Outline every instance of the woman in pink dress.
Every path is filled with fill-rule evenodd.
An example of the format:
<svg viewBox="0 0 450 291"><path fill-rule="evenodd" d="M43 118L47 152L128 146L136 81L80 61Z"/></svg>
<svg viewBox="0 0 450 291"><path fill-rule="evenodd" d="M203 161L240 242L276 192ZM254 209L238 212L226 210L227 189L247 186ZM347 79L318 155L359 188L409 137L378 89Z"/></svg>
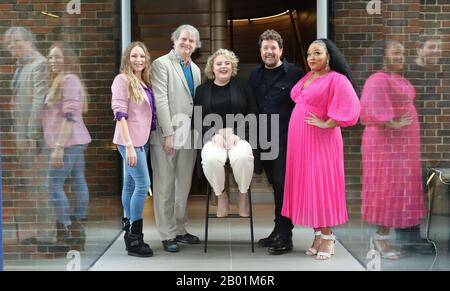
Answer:
<svg viewBox="0 0 450 291"><path fill-rule="evenodd" d="M311 71L294 86L291 92L291 97L296 104L291 116L288 133L287 160L284 199L282 215L291 218L294 224L304 225L314 228L315 237L312 246L305 254L312 256L316 255L316 259L323 260L329 259L334 252L334 236L330 227L346 223L348 217L346 207L343 143L340 127L353 126L359 118L360 108L358 97L351 82L351 72L348 64L342 54L332 41L325 39L320 39L313 42L308 49L307 60Z"/></svg>
<svg viewBox="0 0 450 291"><path fill-rule="evenodd" d="M392 42L381 43L376 51L380 52L382 68L368 78L363 88L361 100L361 122L365 127L362 139L363 179L362 180L362 220L378 226L377 232L371 237L371 247L379 252L383 258L398 260L400 253L392 249L389 243L389 236L390 228L404 228L418 225L425 214L420 155L420 129L417 112L413 102L416 96L415 90L409 81L398 74L404 67L404 48L399 42Z"/></svg>

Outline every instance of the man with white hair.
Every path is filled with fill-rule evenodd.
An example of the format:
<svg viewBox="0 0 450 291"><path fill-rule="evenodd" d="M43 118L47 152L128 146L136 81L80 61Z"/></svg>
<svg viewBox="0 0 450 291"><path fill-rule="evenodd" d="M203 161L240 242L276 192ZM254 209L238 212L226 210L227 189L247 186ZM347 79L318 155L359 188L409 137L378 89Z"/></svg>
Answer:
<svg viewBox="0 0 450 291"><path fill-rule="evenodd" d="M45 181L48 172L37 170L36 166L47 168L44 164L47 159L41 120L44 101L48 91L47 64L46 58L39 53L34 44L34 37L30 30L24 27L11 27L4 33L4 43L11 55L16 61L16 68L11 83L12 96L11 101L11 113L12 133L15 137L16 149L14 156L21 169L34 169L33 174L26 177L13 177L15 195L28 195L35 198L35 206L22 209L24 215L30 215L37 218L37 222L46 222L52 214L52 210L50 206L46 183L38 185L34 182L38 179ZM36 235L23 239L23 243L40 243L50 241L53 237L47 229L41 228L36 228ZM25 232L29 235L29 229Z"/></svg>
<svg viewBox="0 0 450 291"><path fill-rule="evenodd" d="M13 58L17 58L17 67L11 83L11 88L14 96L12 102L15 112L13 120L14 127L13 128L16 138L17 147L19 151L19 156L28 155L34 155L38 153L43 145L43 136L41 122L41 113L47 91L47 72L46 59L35 48L32 33L27 29L23 27L10 27L5 34L5 43Z"/></svg>
<svg viewBox="0 0 450 291"><path fill-rule="evenodd" d="M199 32L194 26L184 24L180 26L172 33L173 49L167 54L155 60L152 65L152 87L154 91L158 125L155 133L150 140L150 153L153 172L154 196L154 207L156 223L160 234L165 251L172 252L179 252L178 243L193 244L199 244L199 237L188 233L186 229L187 221L186 206L192 180L192 175L196 157L196 152L191 142L191 121L193 114L193 98L195 94L195 89L201 82L201 75L199 67L191 60L192 53L201 46ZM182 117L181 127L180 122L175 119Z"/></svg>

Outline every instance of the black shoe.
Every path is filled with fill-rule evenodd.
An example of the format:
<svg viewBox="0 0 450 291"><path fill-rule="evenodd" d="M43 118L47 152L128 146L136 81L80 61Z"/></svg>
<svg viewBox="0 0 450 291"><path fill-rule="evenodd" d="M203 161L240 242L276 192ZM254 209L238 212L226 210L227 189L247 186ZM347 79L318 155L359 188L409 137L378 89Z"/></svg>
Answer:
<svg viewBox="0 0 450 291"><path fill-rule="evenodd" d="M165 251L170 252L177 252L179 251L179 247L177 241L174 239L171 239L167 240L163 240L162 243Z"/></svg>
<svg viewBox="0 0 450 291"><path fill-rule="evenodd" d="M276 242L276 237L278 234L277 230L275 228L268 237L260 239L258 242L258 246L261 247L269 247L273 246Z"/></svg>
<svg viewBox="0 0 450 291"><path fill-rule="evenodd" d="M277 237L278 237L278 239L275 244L268 248L268 253L274 255L279 255L287 253L291 251L292 251L293 247L292 236L279 234Z"/></svg>
<svg viewBox="0 0 450 291"><path fill-rule="evenodd" d="M269 247L268 249L268 253L272 255L279 255L287 253L292 251L293 247L293 245L291 244L285 244L287 245L282 245L274 247Z"/></svg>
<svg viewBox="0 0 450 291"><path fill-rule="evenodd" d="M198 237L188 233L187 233L183 235L177 235L175 239L176 241L177 242L187 244L199 244L200 242L199 238Z"/></svg>

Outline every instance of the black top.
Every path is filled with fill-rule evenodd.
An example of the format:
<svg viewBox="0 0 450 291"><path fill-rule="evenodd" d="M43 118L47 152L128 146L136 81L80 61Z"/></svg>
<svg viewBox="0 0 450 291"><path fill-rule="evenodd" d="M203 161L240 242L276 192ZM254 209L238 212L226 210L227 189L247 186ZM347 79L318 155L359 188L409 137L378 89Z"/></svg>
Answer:
<svg viewBox="0 0 450 291"><path fill-rule="evenodd" d="M209 135L203 137L203 141L208 141L215 131L224 127L231 127L234 129L234 133L243 139L248 140L249 136L249 129L248 124L245 120L237 121L232 124L227 124L226 115L231 114L235 116L240 113L244 118L253 113L257 119L258 109L253 92L246 82L242 82L235 78L232 78L228 85L221 87L216 85L210 80L203 84L197 87L194 102L194 106L201 106L202 112L201 120L203 121L206 115L213 113L221 116L222 120L222 126L216 125L213 121L207 125L203 125L201 133ZM198 118L194 116L194 127L198 126L195 122ZM198 109L196 109L193 114L198 114ZM214 126L214 130L209 130Z"/></svg>
<svg viewBox="0 0 450 291"><path fill-rule="evenodd" d="M263 81L266 86L269 86L276 80L280 77L282 73L284 68L283 66L279 66L279 67L271 69L268 69L264 67L263 72Z"/></svg>
<svg viewBox="0 0 450 291"><path fill-rule="evenodd" d="M275 114L279 114L279 128L274 130L279 133L279 140L281 144L285 144L286 141L289 122L292 111L295 105L290 96L291 89L305 74L303 70L294 64L285 61L278 68L268 69L262 64L252 70L249 79L249 83L252 88L256 98L260 114L268 114L268 139L271 140L270 134L271 130L270 115ZM271 71L276 70L272 72L267 71Z"/></svg>
<svg viewBox="0 0 450 291"><path fill-rule="evenodd" d="M213 112L221 116L222 121L226 121L226 114L229 114L231 111L231 98L230 83L224 86L219 86L213 83L212 84L212 94L213 98L211 100L211 112Z"/></svg>

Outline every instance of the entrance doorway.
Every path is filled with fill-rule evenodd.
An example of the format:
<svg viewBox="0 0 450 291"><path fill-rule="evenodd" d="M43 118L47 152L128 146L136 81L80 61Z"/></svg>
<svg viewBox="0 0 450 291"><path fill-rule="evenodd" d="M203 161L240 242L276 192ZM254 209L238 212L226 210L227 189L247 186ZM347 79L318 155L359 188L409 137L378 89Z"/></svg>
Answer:
<svg viewBox="0 0 450 291"><path fill-rule="evenodd" d="M131 4L131 41L138 40L144 42L149 49L152 59L155 59L169 52L172 47L171 34L179 25L188 23L195 26L200 32L202 47L192 57L195 63L203 70L207 59L215 49L215 41L217 25L217 2L221 5L220 20L226 19L226 23L221 27L225 46L235 52L239 59L239 65L238 78L247 79L251 68L261 63L258 45L259 34L268 29L274 29L280 33L284 41L283 56L288 62L295 63L306 71L306 51L309 44L316 39L317 31L317 0L306 1L286 0L279 0L270 2L258 0L196 0L192 1L178 0L133 0ZM255 175L252 187L259 192L273 192L264 175ZM191 194L205 194L206 181L197 177L195 169L194 171Z"/></svg>

